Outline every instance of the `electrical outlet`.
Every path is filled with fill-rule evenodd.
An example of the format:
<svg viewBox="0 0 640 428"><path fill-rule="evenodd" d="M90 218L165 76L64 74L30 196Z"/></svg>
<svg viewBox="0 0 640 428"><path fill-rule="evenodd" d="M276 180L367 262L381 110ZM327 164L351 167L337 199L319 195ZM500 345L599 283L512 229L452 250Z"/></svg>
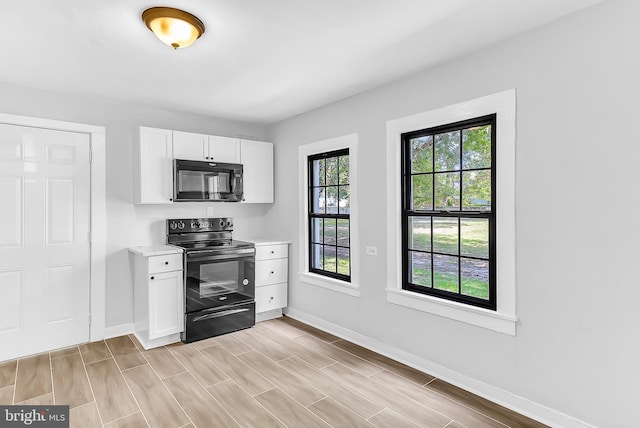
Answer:
<svg viewBox="0 0 640 428"><path fill-rule="evenodd" d="M367 246L366 249L366 255L373 256L377 256L377 247Z"/></svg>

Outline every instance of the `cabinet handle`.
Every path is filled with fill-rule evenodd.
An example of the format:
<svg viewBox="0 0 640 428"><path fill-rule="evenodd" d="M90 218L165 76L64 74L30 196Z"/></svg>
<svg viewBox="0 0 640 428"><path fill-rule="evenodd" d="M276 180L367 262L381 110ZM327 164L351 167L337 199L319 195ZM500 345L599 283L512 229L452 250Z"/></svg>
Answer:
<svg viewBox="0 0 640 428"><path fill-rule="evenodd" d="M275 272L273 271L269 272L273 275Z"/></svg>
<svg viewBox="0 0 640 428"><path fill-rule="evenodd" d="M270 250L270 254L274 254L276 252L272 250L271 252Z"/></svg>
<svg viewBox="0 0 640 428"><path fill-rule="evenodd" d="M165 261L165 265L168 265L170 263L167 261Z"/></svg>
<svg viewBox="0 0 640 428"><path fill-rule="evenodd" d="M154 280L154 276L151 276L150 279L153 280Z"/></svg>
<svg viewBox="0 0 640 428"><path fill-rule="evenodd" d="M171 199L170 197L169 201L173 201L172 197Z"/></svg>
<svg viewBox="0 0 640 428"><path fill-rule="evenodd" d="M271 301L275 298L272 297L270 297L269 301Z"/></svg>

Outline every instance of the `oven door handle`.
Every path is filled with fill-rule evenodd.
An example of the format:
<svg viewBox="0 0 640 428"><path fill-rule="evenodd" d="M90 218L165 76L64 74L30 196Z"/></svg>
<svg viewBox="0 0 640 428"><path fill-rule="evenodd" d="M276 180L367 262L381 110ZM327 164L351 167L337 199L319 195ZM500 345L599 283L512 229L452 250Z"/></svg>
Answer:
<svg viewBox="0 0 640 428"><path fill-rule="evenodd" d="M202 321L216 318L229 315L245 312L249 311L249 309L245 308L243 309L233 309L220 312L203 315L194 318L193 321L194 322Z"/></svg>
<svg viewBox="0 0 640 428"><path fill-rule="evenodd" d="M216 250L205 250L196 252L188 253L187 256L187 263L190 261L226 260L231 259L244 258L253 256L255 253L255 249L251 248L250 249L234 250L234 253L222 254L213 254Z"/></svg>

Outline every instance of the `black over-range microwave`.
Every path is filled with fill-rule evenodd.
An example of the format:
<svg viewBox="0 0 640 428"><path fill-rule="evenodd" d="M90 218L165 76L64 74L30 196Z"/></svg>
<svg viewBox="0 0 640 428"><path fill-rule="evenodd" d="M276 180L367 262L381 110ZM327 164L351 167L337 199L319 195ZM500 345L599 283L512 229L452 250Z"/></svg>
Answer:
<svg viewBox="0 0 640 428"><path fill-rule="evenodd" d="M174 164L174 201L181 202L204 201L226 201L237 202L243 200L243 166L239 164L185 160L175 159Z"/></svg>

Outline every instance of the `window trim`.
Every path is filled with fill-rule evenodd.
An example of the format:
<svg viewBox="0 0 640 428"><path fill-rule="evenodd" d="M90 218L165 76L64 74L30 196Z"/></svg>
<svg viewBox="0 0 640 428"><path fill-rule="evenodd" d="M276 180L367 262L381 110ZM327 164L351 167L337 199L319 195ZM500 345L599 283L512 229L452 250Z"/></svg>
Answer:
<svg viewBox="0 0 640 428"><path fill-rule="evenodd" d="M517 319L516 312L515 204L515 184L516 92L514 88L502 92L387 122L387 301L392 303L515 336ZM467 120L496 113L496 206L497 228L496 232L497 282L497 306L495 311L435 297L402 289L402 225L401 156L401 134Z"/></svg>
<svg viewBox="0 0 640 428"><path fill-rule="evenodd" d="M495 240L496 217L495 213L496 197L496 113L440 126L427 128L402 134L401 167L402 217L401 221L402 247L402 289L422 294L439 297L443 299L492 310L496 310L496 278L495 269L496 265ZM491 172L491 210L487 212L465 211L461 205L459 210L444 211L434 208L422 211L410 209L410 200L412 195L409 187L412 174L408 169L412 166L408 147L410 140L418 136L439 134L445 132L458 131L475 126L483 126L491 124L491 163L489 168ZM408 221L410 217L430 217L432 222L434 218L452 217L460 220L464 218L487 218L489 227L489 252L487 261L489 266L489 299L482 299L462 294L459 290L457 294L435 288L426 288L415 285L408 282L409 266L409 226ZM460 170L451 171L462 175L465 170L462 165L462 138L460 144ZM428 173L434 177L438 173L435 169L435 156L433 156L434 170ZM459 266L463 256L459 253L451 256L457 258ZM460 195L460 204L462 204L463 182L461 178ZM433 281L434 272L432 268L431 275ZM432 250L429 254L438 254ZM435 195L435 187L431 188Z"/></svg>
<svg viewBox="0 0 640 428"><path fill-rule="evenodd" d="M356 297L360 297L359 272L359 246L357 188L357 157L358 135L354 133L334 138L301 145L298 150L299 206L299 278L301 282L339 292ZM349 152L350 227L350 256L351 282L345 281L314 273L309 270L309 222L308 217L309 195L308 191L309 185L308 157L316 154L335 151L348 148Z"/></svg>

